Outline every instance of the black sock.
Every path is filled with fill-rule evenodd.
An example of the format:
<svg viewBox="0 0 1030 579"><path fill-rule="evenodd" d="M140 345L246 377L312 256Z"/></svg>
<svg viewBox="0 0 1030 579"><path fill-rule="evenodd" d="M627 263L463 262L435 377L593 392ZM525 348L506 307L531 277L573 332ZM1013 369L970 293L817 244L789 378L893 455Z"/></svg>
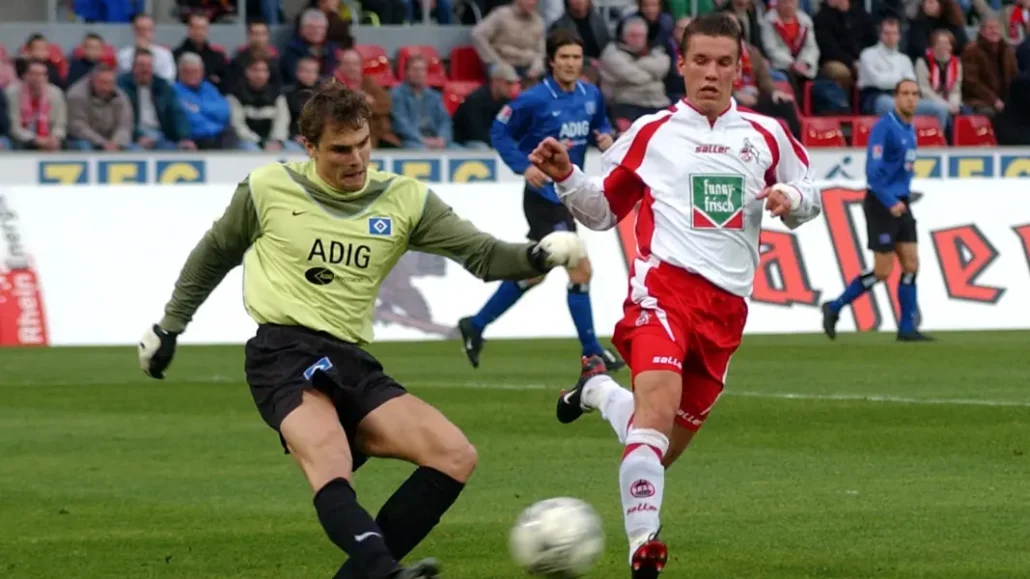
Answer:
<svg viewBox="0 0 1030 579"><path fill-rule="evenodd" d="M437 470L427 467L420 467L401 485L383 506L375 520L385 536L386 544L394 558L399 561L412 551L431 531L439 522L441 517L454 503L464 488L464 484ZM333 579L358 579L364 577L354 569L354 563L347 561Z"/></svg>
<svg viewBox="0 0 1030 579"><path fill-rule="evenodd" d="M319 490L314 497L314 504L320 521L328 537L349 556L368 579L386 579L398 571L399 566L396 560L390 553L383 537L383 532L366 511L358 504L355 492L348 481L342 478L337 478L332 480Z"/></svg>

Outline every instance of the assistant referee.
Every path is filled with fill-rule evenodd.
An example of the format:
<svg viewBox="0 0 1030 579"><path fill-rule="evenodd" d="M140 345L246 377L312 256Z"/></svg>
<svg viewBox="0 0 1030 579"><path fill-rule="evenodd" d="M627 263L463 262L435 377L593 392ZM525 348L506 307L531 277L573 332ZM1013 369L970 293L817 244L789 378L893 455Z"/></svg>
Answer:
<svg viewBox="0 0 1030 579"><path fill-rule="evenodd" d="M299 124L311 161L267 164L255 170L240 183L225 212L189 255L161 321L145 333L139 347L140 365L148 375L161 379L174 354L177 336L184 331L200 306L231 269L243 262L245 309L260 326L245 348L246 377L258 411L299 465L311 486L318 518L330 539L350 556L336 578L409 579L437 577L437 563L431 559L403 569L398 562L423 540L461 493L477 462L476 452L462 432L436 409L404 390L363 347L372 340L373 313L379 286L407 249L446 255L483 280L533 278L572 261L580 249L570 237L562 243L516 244L501 242L458 217L443 201L418 180L370 168L370 109L363 95L332 82L317 89L302 111ZM358 503L349 478L368 456L402 459L419 466L384 505L374 521Z"/></svg>
<svg viewBox="0 0 1030 579"><path fill-rule="evenodd" d="M837 299L824 303L822 307L824 333L833 340L836 336L836 327L842 309L867 292L878 282L887 280L893 270L895 254L902 268L902 273L897 290L901 313L898 323L897 341L932 341L932 338L918 331L916 279L918 264L917 229L911 206L911 185L917 153L917 136L912 122L919 100L919 88L914 80L904 79L895 86L895 109L877 122L872 129L868 140L866 165L867 189L863 205L867 229L868 247L874 254L873 269L854 278Z"/></svg>

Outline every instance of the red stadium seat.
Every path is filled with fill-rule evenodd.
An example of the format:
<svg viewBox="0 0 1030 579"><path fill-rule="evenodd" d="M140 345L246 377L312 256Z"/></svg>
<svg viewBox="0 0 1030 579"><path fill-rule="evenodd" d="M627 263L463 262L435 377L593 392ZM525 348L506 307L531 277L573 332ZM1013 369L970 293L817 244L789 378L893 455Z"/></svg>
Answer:
<svg viewBox="0 0 1030 579"><path fill-rule="evenodd" d="M876 116L859 116L852 118L852 146L857 147L867 147L869 136L873 127L878 120Z"/></svg>
<svg viewBox="0 0 1030 579"><path fill-rule="evenodd" d="M947 147L948 143L942 127L936 117L928 116L917 116L913 118L913 125L917 135L917 145L920 147Z"/></svg>
<svg viewBox="0 0 1030 579"><path fill-rule="evenodd" d="M482 82L486 80L484 66L475 50L472 46L460 46L452 49L449 58L449 72L451 81L475 81Z"/></svg>
<svg viewBox="0 0 1030 579"><path fill-rule="evenodd" d="M449 81L444 85L442 93L445 106L451 116L453 116L458 107L470 93L480 87L484 83L472 81Z"/></svg>
<svg viewBox="0 0 1030 579"><path fill-rule="evenodd" d="M407 61L412 55L419 54L425 57L428 62L428 75L427 84L432 87L440 89L446 84L447 79L441 59L435 47L428 45L413 45L399 48L397 55L397 66L398 76L403 78L405 68Z"/></svg>
<svg viewBox="0 0 1030 579"><path fill-rule="evenodd" d="M997 141L991 121L988 117L980 115L964 115L954 117L955 133L954 138L956 147L997 146Z"/></svg>
<svg viewBox="0 0 1030 579"><path fill-rule="evenodd" d="M384 49L377 45L355 45L354 48L362 57L363 61L363 72L365 76L373 79L377 84L386 88L390 88L397 84L398 80L394 74L388 57Z"/></svg>
<svg viewBox="0 0 1030 579"><path fill-rule="evenodd" d="M838 120L834 118L807 117L801 120L802 128L802 142L806 147L815 148L838 147L847 147L846 141Z"/></svg>

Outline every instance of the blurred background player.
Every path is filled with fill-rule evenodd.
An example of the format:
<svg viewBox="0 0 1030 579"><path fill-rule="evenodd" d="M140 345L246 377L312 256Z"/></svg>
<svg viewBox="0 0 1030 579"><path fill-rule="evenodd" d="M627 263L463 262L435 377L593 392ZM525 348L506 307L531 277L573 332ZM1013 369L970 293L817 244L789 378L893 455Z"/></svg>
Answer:
<svg viewBox="0 0 1030 579"><path fill-rule="evenodd" d="M577 258L582 250L573 233L556 233L540 244L503 243L461 219L422 182L370 168L372 111L364 95L332 82L315 91L302 110L299 124L310 160L267 164L251 172L239 185L225 213L204 236L187 259L161 321L146 331L139 345L140 365L148 375L161 379L174 354L176 341L202 304L230 270L244 263L244 306L259 328L244 350L246 377L258 411L302 469L314 494L314 507L327 536L350 557L335 579L408 579L437 577L435 561L426 561L404 569L397 563L428 535L461 493L477 462L476 452L462 432L437 409L407 392L365 348L371 340L377 289L407 249L451 256L475 276L485 279L521 279L545 274L552 266L569 264L573 247ZM374 521L357 501L351 475L369 456L405 460L419 467L385 503ZM565 238L564 259L540 246L555 247L554 238Z"/></svg>
<svg viewBox="0 0 1030 579"><path fill-rule="evenodd" d="M524 211L529 227L528 239L538 241L553 231L576 231L576 221L556 197L553 184L544 173L528 162L528 155L545 137L553 137L566 146L573 163L582 168L590 143L605 151L612 143L611 128L602 94L597 87L580 79L583 69L583 41L575 30L557 29L549 34L546 43L547 60L550 73L542 82L524 92L501 110L491 129L492 144L512 172L525 176ZM626 365L612 351L602 348L595 334L589 290L591 267L588 259L584 259L574 268L568 270L567 303L581 344L583 356L601 356L611 371ZM484 330L517 302L526 291L542 281L542 277L530 280L504 282L476 315L461 319L458 324L466 354L472 366L478 368Z"/></svg>
<svg viewBox="0 0 1030 579"><path fill-rule="evenodd" d="M603 361L597 357L586 359L581 377L574 388L561 394L556 405L558 421L572 423L585 412L599 409L624 445L619 477L632 578L655 579L665 567L669 551L659 536L665 469L677 460L706 419L722 392L731 357L741 342L758 259L763 207L792 230L821 214L819 189L812 183L806 150L774 119L738 108L731 96L741 69L740 27L733 15L716 11L692 21L684 31L677 66L684 79L686 98L666 110L642 117L603 154L604 180L588 179L557 141L547 138L530 156L535 166L555 180L559 197L577 219L593 230L614 228L641 200L649 210L640 212L636 220L637 254L631 269L630 290L621 321L615 327L613 342L632 370L632 394L606 375Z"/></svg>
<svg viewBox="0 0 1030 579"><path fill-rule="evenodd" d="M904 79L897 84L894 91L895 109L880 119L871 130L867 147L866 176L868 185L863 205L867 229L868 247L874 254L873 270L862 274L852 280L839 297L822 305L824 331L830 339L834 339L841 309L870 290L877 282L887 280L893 270L895 254L903 271L897 290L901 313L898 325L897 340L902 341L929 341L933 339L916 329L918 312L916 285L918 266L917 228L910 204L911 184L917 152L917 134L911 123L921 97L916 80Z"/></svg>

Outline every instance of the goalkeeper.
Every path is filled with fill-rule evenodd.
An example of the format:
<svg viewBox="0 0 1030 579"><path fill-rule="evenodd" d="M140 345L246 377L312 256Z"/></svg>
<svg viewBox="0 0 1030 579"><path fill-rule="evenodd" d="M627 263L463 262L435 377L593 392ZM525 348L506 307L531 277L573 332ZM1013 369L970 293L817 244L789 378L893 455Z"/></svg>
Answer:
<svg viewBox="0 0 1030 579"><path fill-rule="evenodd" d="M228 207L188 257L161 321L145 333L139 347L140 363L145 373L160 380L173 357L177 339L200 306L230 270L243 262L245 309L260 326L245 347L245 374L259 412L304 473L312 489L316 514L328 537L350 556L335 578L408 579L437 577L436 562L430 559L403 569L398 562L423 540L458 497L477 463L476 452L463 433L435 408L404 390L363 347L372 340L373 311L379 286L407 249L446 255L483 280L533 278L555 267L574 266L584 251L573 233L558 232L536 244L505 244L464 221L420 181L370 168L369 106L363 96L334 83L318 88L301 112L299 124L311 161L271 163L255 170L240 183ZM398 458L418 467L383 506L375 520L358 504L350 475L369 457Z"/></svg>

